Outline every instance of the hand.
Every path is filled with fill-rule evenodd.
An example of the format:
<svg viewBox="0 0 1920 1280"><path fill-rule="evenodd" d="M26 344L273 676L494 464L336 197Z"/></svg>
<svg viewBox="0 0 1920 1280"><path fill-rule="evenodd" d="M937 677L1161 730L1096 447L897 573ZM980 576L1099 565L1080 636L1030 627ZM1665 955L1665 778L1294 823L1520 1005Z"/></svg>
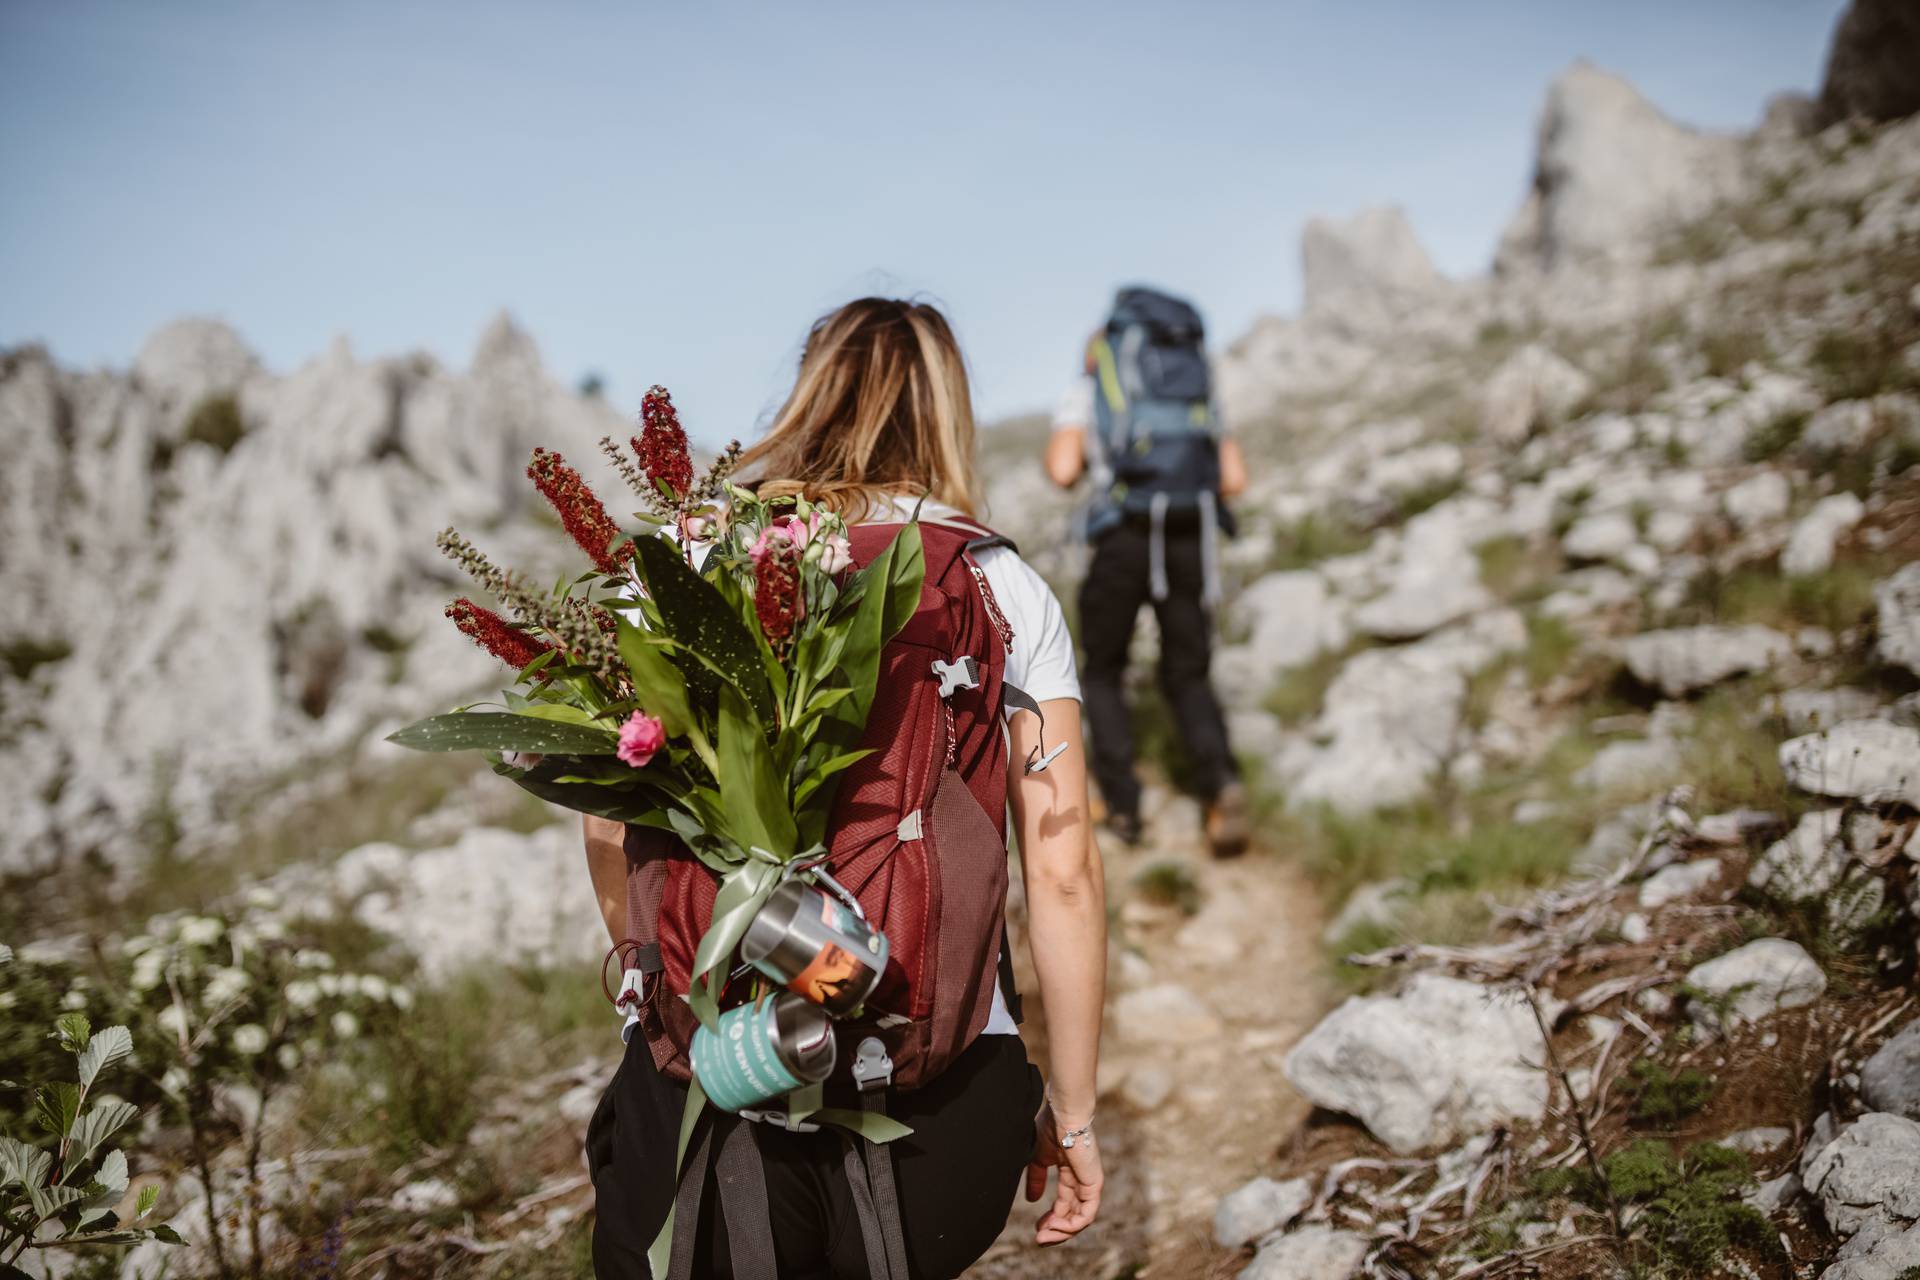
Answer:
<svg viewBox="0 0 1920 1280"><path fill-rule="evenodd" d="M1038 1202L1045 1192L1050 1168L1058 1167L1059 1177L1053 1206L1037 1221L1035 1240L1040 1246L1052 1245L1068 1240L1089 1226L1097 1217L1103 1183L1103 1169L1094 1133L1079 1135L1070 1149L1061 1147L1060 1135L1085 1123L1067 1124L1057 1118L1050 1103L1044 1106L1037 1117L1035 1150L1027 1168L1025 1195L1029 1202Z"/></svg>

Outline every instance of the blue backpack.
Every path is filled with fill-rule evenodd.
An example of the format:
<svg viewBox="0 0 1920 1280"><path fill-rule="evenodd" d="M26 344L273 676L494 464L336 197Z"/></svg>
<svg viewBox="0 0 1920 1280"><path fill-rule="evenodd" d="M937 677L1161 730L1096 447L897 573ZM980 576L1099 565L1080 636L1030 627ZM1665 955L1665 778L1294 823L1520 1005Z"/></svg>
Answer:
<svg viewBox="0 0 1920 1280"><path fill-rule="evenodd" d="M1096 491L1086 516L1085 535L1095 537L1130 517L1148 517L1159 527L1171 516L1188 519L1198 515L1210 526L1218 517L1220 473L1217 423L1212 406L1210 370L1204 352L1204 327L1198 312L1186 301L1146 287L1128 287L1118 292L1105 328L1089 343L1088 364L1096 382L1092 462Z"/></svg>

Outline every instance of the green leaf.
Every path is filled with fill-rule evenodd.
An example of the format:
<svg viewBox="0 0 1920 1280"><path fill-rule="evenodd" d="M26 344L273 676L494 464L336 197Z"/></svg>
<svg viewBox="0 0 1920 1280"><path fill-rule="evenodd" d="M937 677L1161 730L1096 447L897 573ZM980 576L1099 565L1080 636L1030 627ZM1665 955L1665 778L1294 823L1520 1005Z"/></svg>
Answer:
<svg viewBox="0 0 1920 1280"><path fill-rule="evenodd" d="M103 1029L87 1042L79 1055L78 1069L79 1081L84 1086L91 1086L103 1070L117 1064L130 1055L133 1044L131 1034L125 1026L112 1026Z"/></svg>
<svg viewBox="0 0 1920 1280"><path fill-rule="evenodd" d="M94 1179L113 1202L124 1194L130 1182L128 1161L124 1153L116 1149L109 1152L102 1158Z"/></svg>
<svg viewBox="0 0 1920 1280"><path fill-rule="evenodd" d="M520 771L503 765L495 767L495 772L509 778L524 790L542 800L576 812L623 822L637 822L660 810L670 799L658 791L639 784L623 790L614 786L583 783L564 783L553 778Z"/></svg>
<svg viewBox="0 0 1920 1280"><path fill-rule="evenodd" d="M64 1138L73 1124L78 1110L80 1091L76 1084L62 1082L43 1086L36 1093L35 1116L41 1128L56 1138Z"/></svg>
<svg viewBox="0 0 1920 1280"><path fill-rule="evenodd" d="M881 1113L837 1108L822 1108L811 1117L815 1122L834 1125L851 1131L873 1143L884 1144L912 1134L914 1130L901 1122Z"/></svg>
<svg viewBox="0 0 1920 1280"><path fill-rule="evenodd" d="M743 848L758 847L783 858L795 850L796 829L783 778L778 771L761 722L755 718L740 695L730 686L721 689L716 771L730 833Z"/></svg>
<svg viewBox="0 0 1920 1280"><path fill-rule="evenodd" d="M159 1188L157 1184L150 1184L142 1188L136 1200L135 1213L136 1219L141 1219L149 1215L157 1204L159 1196Z"/></svg>
<svg viewBox="0 0 1920 1280"><path fill-rule="evenodd" d="M698 945L693 964L689 1006L701 1023L711 1030L717 1029L717 988L725 983L731 953L779 882L782 868L776 864L752 859L723 875L716 897L708 929Z"/></svg>
<svg viewBox="0 0 1920 1280"><path fill-rule="evenodd" d="M660 719L669 736L685 736L694 722L687 698L686 677L667 655L663 648L649 640L646 632L631 623L619 621L617 635L618 650L632 677L638 701L643 708Z"/></svg>
<svg viewBox="0 0 1920 1280"><path fill-rule="evenodd" d="M138 1108L133 1104L121 1101L104 1101L97 1104L75 1123L72 1134L75 1153L69 1163L76 1165L87 1160L104 1141L132 1120L138 1114Z"/></svg>
<svg viewBox="0 0 1920 1280"><path fill-rule="evenodd" d="M152 1236L165 1243L180 1245L184 1245L185 1241L174 1228L166 1224L160 1224L152 1229Z"/></svg>
<svg viewBox="0 0 1920 1280"><path fill-rule="evenodd" d="M796 790L795 807L803 807L818 789L847 768L875 751L871 747L850 752L842 753L833 757L815 768Z"/></svg>
<svg viewBox="0 0 1920 1280"><path fill-rule="evenodd" d="M28 1191L28 1197L36 1214L43 1220L55 1217L67 1208L86 1199L85 1192L77 1187L61 1185L32 1187Z"/></svg>
<svg viewBox="0 0 1920 1280"><path fill-rule="evenodd" d="M10 1137L0 1136L0 1187L16 1183L27 1189L43 1181L51 1164L51 1154Z"/></svg>
<svg viewBox="0 0 1920 1280"><path fill-rule="evenodd" d="M63 1049L78 1054L87 1047L90 1033L90 1021L84 1013L75 1011L62 1014L55 1022L56 1031Z"/></svg>
<svg viewBox="0 0 1920 1280"><path fill-rule="evenodd" d="M756 640L716 587L689 567L678 550L661 539L645 539L637 543L636 565L658 610L664 631L687 653L741 691L764 725L776 722L775 705Z"/></svg>
<svg viewBox="0 0 1920 1280"><path fill-rule="evenodd" d="M617 735L604 729L559 723L529 715L500 712L459 712L426 718L389 735L388 741L419 751L507 751L561 755L614 755L618 744Z"/></svg>
<svg viewBox="0 0 1920 1280"><path fill-rule="evenodd" d="M599 728L592 713L570 703L548 701L528 702L521 714L544 720Z"/></svg>

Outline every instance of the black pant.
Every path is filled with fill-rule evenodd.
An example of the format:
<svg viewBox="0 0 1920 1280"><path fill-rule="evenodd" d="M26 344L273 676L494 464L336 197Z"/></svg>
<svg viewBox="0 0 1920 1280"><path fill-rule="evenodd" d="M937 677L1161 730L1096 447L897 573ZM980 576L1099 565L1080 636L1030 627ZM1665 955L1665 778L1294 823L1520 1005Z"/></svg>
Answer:
<svg viewBox="0 0 1920 1280"><path fill-rule="evenodd" d="M1110 812L1137 817L1141 790L1134 772L1134 734L1123 690L1129 647L1141 604L1152 603L1160 628L1159 684L1176 722L1196 787L1209 800L1237 776L1221 709L1209 682L1212 621L1205 601L1201 530L1189 527L1170 527L1164 531L1167 599L1151 601L1151 534L1144 522L1129 522L1102 534L1095 543L1091 564L1079 596L1080 628L1085 660L1082 671L1083 699L1091 735L1093 773Z"/></svg>
<svg viewBox="0 0 1920 1280"><path fill-rule="evenodd" d="M889 1111L915 1132L890 1144L912 1280L951 1280L980 1257L1004 1228L1033 1144L1033 1121L1043 1096L1040 1074L1028 1061L1018 1035L981 1035L942 1075L918 1090L891 1094ZM658 1075L643 1039L635 1035L589 1126L586 1151L597 1198L593 1256L597 1280L648 1280L645 1253L673 1201L676 1187L673 1158L686 1089ZM751 1126L764 1164L778 1273L782 1280L861 1280L868 1275L865 1246L844 1170L845 1135L830 1125L813 1134L793 1134L757 1123ZM702 1201L693 1273L696 1277L732 1280L716 1177L709 1169Z"/></svg>

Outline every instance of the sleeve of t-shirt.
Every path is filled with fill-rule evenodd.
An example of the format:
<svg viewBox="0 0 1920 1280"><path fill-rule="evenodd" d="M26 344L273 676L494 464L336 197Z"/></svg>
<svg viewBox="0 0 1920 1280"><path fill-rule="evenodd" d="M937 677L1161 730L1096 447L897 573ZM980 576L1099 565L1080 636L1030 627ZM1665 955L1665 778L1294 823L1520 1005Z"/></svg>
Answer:
<svg viewBox="0 0 1920 1280"><path fill-rule="evenodd" d="M1081 696L1073 641L1057 598L1042 576L1010 549L992 548L981 553L979 563L1015 637L1007 655L1004 678L1040 702L1062 698L1078 700Z"/></svg>
<svg viewBox="0 0 1920 1280"><path fill-rule="evenodd" d="M1082 375L1069 386L1057 402L1053 413L1052 430L1085 430L1093 424L1095 408L1094 404L1095 386L1092 376Z"/></svg>

